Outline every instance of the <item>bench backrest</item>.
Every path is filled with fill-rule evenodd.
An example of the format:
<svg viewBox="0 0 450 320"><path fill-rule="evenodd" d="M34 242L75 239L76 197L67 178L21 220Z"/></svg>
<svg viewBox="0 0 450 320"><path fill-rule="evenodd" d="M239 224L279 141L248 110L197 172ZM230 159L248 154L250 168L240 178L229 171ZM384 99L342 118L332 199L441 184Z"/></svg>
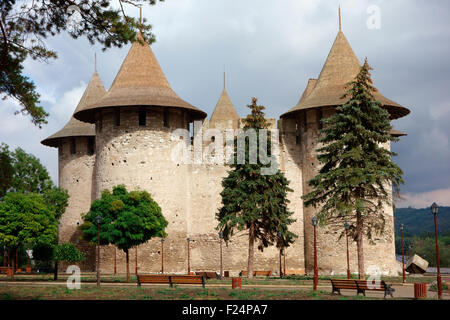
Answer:
<svg viewBox="0 0 450 320"><path fill-rule="evenodd" d="M137 274L138 282L143 283L147 283L145 282L152 283L170 283L170 276L168 275L141 275Z"/></svg>
<svg viewBox="0 0 450 320"><path fill-rule="evenodd" d="M333 286L337 288L348 289L356 289L357 287L356 283L354 280L342 279L330 279L330 282L331 280Z"/></svg>
<svg viewBox="0 0 450 320"><path fill-rule="evenodd" d="M171 278L172 283L176 283L195 284L200 284L204 283L204 277L201 275L172 275Z"/></svg>
<svg viewBox="0 0 450 320"><path fill-rule="evenodd" d="M382 290L384 291L386 286L385 282L383 280L379 281L365 280L355 280L355 283L357 283L358 287L363 290Z"/></svg>

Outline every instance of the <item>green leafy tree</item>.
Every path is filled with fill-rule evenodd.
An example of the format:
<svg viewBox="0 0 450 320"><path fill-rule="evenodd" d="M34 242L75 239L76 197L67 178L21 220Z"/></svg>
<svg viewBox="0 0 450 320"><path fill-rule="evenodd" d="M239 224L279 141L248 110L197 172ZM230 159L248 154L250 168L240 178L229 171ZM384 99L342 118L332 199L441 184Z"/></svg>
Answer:
<svg viewBox="0 0 450 320"><path fill-rule="evenodd" d="M217 228L222 231L225 241L229 241L236 231L248 230L249 234L248 265L248 277L253 277L254 253L255 241L259 241L258 249L262 251L266 247L276 243L277 247L286 247L293 242L296 235L288 230L288 226L296 220L291 218L292 213L287 208L288 202L287 193L293 190L288 187L289 182L284 175L278 168L273 175L263 175L261 169L270 165L260 163L260 159L254 163L250 159L253 152L259 155L259 150L262 146L259 137L260 130L267 129L268 125L264 117L264 106L257 105L257 98L252 98L252 104L247 106L252 110L245 120L244 134L249 130L254 130L258 138L256 146L251 147L247 136L245 147L245 162L239 165L239 161L234 161L228 174L222 181L223 191L221 192L222 206L216 215L218 222ZM270 136L266 147L271 150ZM235 143L236 152L238 143Z"/></svg>
<svg viewBox="0 0 450 320"><path fill-rule="evenodd" d="M28 192L41 193L52 188L54 186L46 168L41 163L39 159L33 155L26 152L20 148L16 148L14 152L11 153L13 170L13 179L11 185L11 190L15 192Z"/></svg>
<svg viewBox="0 0 450 320"><path fill-rule="evenodd" d="M4 245L14 251L21 246L28 248L41 245L41 246L53 244L57 237L57 221L55 217L55 213L51 206L48 206L42 196L34 193L22 194L24 193L8 193L0 203L0 244Z"/></svg>
<svg viewBox="0 0 450 320"><path fill-rule="evenodd" d="M53 248L53 253L52 260L62 262L66 262L71 263L80 262L85 260L85 253L78 250L74 244L70 243L63 243L58 245Z"/></svg>
<svg viewBox="0 0 450 320"><path fill-rule="evenodd" d="M45 47L45 39L65 31L73 38L86 37L91 44L100 43L104 50L113 46L120 47L135 39L139 29L147 43L151 44L156 39L151 31L151 25L144 19L141 24L139 19L132 18L125 13L124 3L135 7L146 3L154 5L158 0L118 0L118 8L113 8L110 0L73 0L69 1L53 0L23 1L11 0L0 1L0 94L15 99L20 103L21 109L16 112L30 115L32 122L39 127L47 123L48 114L40 105L40 97L32 80L23 74L24 62L27 58L44 62L57 58L57 53Z"/></svg>
<svg viewBox="0 0 450 320"><path fill-rule="evenodd" d="M350 232L357 244L359 278L364 278L363 235L367 236L369 240L373 240L373 234L382 234L385 228L384 205L392 205L392 186L397 193L402 182L402 171L390 158L396 154L384 147L386 143L399 140L390 134L391 127L388 113L372 95L376 90L372 85L370 74L371 69L366 59L355 79L347 85L348 90L344 96L350 98L344 105L337 107L337 113L323 120L324 127L320 132L319 142L324 146L318 149L318 160L323 165L318 174L307 183L314 188L311 192L303 196L306 206L320 207L318 218L321 225L327 225L341 228L342 224L346 218L351 225Z"/></svg>
<svg viewBox="0 0 450 320"><path fill-rule="evenodd" d="M112 193L107 190L103 191L100 199L93 201L89 212L83 216L84 222L80 227L83 233L83 238L94 243L98 242L98 231L97 216L100 216L102 220L100 226L100 244L105 245L112 244L125 252L126 256L127 282L130 280L129 259L129 249L144 243L153 237L166 237L165 229L168 223L164 217L159 206L146 191L134 191L128 192L123 184L114 187Z"/></svg>
<svg viewBox="0 0 450 320"><path fill-rule="evenodd" d="M67 190L59 187L53 187L44 191L42 195L47 205L51 208L55 215L55 218L58 222L58 227L59 225L59 221L66 209L68 205L69 194ZM58 260L53 260L55 261L54 274L54 280L58 280ZM52 246L52 250L58 247L59 233L59 228L58 229L58 234L54 244Z"/></svg>
<svg viewBox="0 0 450 320"><path fill-rule="evenodd" d="M10 187L13 179L13 169L11 156L8 145L2 143L0 146L0 200L4 196Z"/></svg>
<svg viewBox="0 0 450 320"><path fill-rule="evenodd" d="M0 181L0 198L6 194L9 191L27 193L25 192L38 193L42 193L51 189L54 187L53 183L46 168L42 164L38 158L33 155L26 152L22 148L17 148L13 151L10 151L8 145L2 143L0 147L0 165L2 169L0 176L2 178Z"/></svg>
<svg viewBox="0 0 450 320"><path fill-rule="evenodd" d="M51 208L55 215L55 218L59 221L66 209L68 205L69 194L67 190L59 187L53 187L50 189L48 189L43 192L42 195L47 205Z"/></svg>

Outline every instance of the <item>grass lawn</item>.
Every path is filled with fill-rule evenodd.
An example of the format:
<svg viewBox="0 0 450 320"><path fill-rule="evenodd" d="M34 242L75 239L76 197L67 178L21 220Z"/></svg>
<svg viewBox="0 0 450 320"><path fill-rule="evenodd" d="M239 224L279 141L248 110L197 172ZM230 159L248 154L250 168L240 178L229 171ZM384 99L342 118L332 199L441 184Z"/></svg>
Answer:
<svg viewBox="0 0 450 320"><path fill-rule="evenodd" d="M286 290L261 288L247 289L215 288L206 288L206 289L195 287L190 288L138 287L118 287L106 286L98 288L92 285L84 286L79 290L70 290L63 286L51 285L38 286L36 285L20 285L16 286L4 284L0 284L0 300L340 300L365 299L361 296L344 296L330 295L327 291L297 290Z"/></svg>
<svg viewBox="0 0 450 320"><path fill-rule="evenodd" d="M243 285L312 285L313 276L288 276L281 279L278 277L258 277L251 279L243 277L242 282ZM16 274L14 277L16 281L44 281L53 282L53 274ZM126 278L125 274L119 274L115 275L111 274L105 274L101 276L101 282L116 283L126 283ZM418 277L407 277L406 279L407 283L422 282L430 283L436 280L436 276L422 276ZM81 282L96 282L96 275L95 271L90 273L81 273ZM330 285L329 278L338 279L346 279L346 276L319 276L319 285ZM224 278L223 280L213 279L206 280L208 284L222 284L231 286L231 278ZM402 277L382 277L382 280L388 283L402 283ZM58 281L66 281L69 275L61 271L58 276ZM4 274L0 274L0 283L11 280ZM136 276L133 274L130 275L130 282L136 283ZM357 278L356 276L352 276L353 280Z"/></svg>

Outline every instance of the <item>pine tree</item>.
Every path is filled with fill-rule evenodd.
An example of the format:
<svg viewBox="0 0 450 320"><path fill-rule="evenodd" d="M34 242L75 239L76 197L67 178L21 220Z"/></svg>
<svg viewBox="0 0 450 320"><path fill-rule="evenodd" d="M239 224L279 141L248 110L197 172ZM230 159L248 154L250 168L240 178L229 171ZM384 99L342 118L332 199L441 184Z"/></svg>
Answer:
<svg viewBox="0 0 450 320"><path fill-rule="evenodd" d="M258 249L262 251L267 247L275 243L279 247L286 247L293 242L296 235L288 230L288 225L296 221L291 218L292 212L288 210L287 206L289 202L287 198L287 192L293 191L288 187L289 182L281 171L277 169L274 175L261 175L261 170L264 166L259 160L254 164L250 163L249 159L251 151L259 153L259 138L256 150L249 147L249 140L247 136L245 147L245 164L238 164L236 160L230 165L231 169L221 183L224 189L221 193L223 205L216 215L219 223L217 228L223 232L224 239L228 242L236 231L248 230L249 234L248 265L248 277L253 277L254 251L255 241L259 241ZM247 106L252 110L245 120L244 132L251 129L256 131L258 138L260 129L265 129L269 126L264 116L264 106L257 105L257 99L252 97L252 104ZM268 138L268 147L270 151L270 139Z"/></svg>
<svg viewBox="0 0 450 320"><path fill-rule="evenodd" d="M385 218L383 212L383 205L392 205L392 187L397 193L402 182L402 171L390 158L396 154L385 148L386 143L399 140L390 134L391 127L388 113L372 95L376 90L371 83L370 72L371 68L366 60L355 79L347 85L348 90L342 98L349 97L348 102L338 107L336 113L322 121L324 127L320 132L319 142L324 145L318 149L318 160L323 165L318 174L308 182L314 189L303 197L306 206L320 207L318 218L321 225L328 225L332 228L340 228L346 218L351 226L350 233L357 244L359 278L364 279L363 235L372 241L374 234L383 234L385 225Z"/></svg>

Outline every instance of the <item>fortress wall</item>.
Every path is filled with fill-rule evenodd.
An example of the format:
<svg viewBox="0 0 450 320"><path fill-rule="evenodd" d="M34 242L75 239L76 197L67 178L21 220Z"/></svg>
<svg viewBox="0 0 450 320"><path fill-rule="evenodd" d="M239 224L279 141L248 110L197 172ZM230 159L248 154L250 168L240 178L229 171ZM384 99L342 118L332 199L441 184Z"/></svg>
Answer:
<svg viewBox="0 0 450 320"><path fill-rule="evenodd" d="M297 220L289 226L289 230L298 236L293 244L288 248L286 248L286 268L290 270L305 270L304 235L304 223L303 202L301 198L302 192L302 167L301 146L298 140L296 123L295 119L281 119L278 126L280 133L280 169L289 181L289 187L294 191L288 193L288 198L290 202L288 209L294 212L292 218Z"/></svg>
<svg viewBox="0 0 450 320"><path fill-rule="evenodd" d="M329 226L317 227L317 240L319 273L324 274L346 274L347 267L346 256L346 242L343 224L342 228ZM303 168L304 172L303 181L304 195L313 189L307 185L307 181L313 178L318 172L320 166L316 157L316 151L320 146L318 142L318 133L320 116L327 117L333 114L334 110L330 109L323 109L321 113L314 109L308 110L298 116L297 123L301 127L302 138ZM370 243L365 237L364 242L364 248L365 266L366 272L378 268L383 274L397 274L397 268L395 258L393 221L392 207L385 206L386 227L384 235L375 238L375 243ZM311 207L304 207L305 230L305 255L307 272L313 273L313 229L311 221L312 217L318 213L318 209ZM357 272L357 253L356 244L349 236L349 245L350 267L351 272ZM306 115L306 119L302 118Z"/></svg>
<svg viewBox="0 0 450 320"><path fill-rule="evenodd" d="M73 138L65 138L61 139L58 154L59 176L59 187L68 190L69 195L68 206L65 212L60 219L59 230L59 242L62 243L68 242L75 243L79 249L86 252L86 261L80 264L81 270L94 270L95 260L95 254L92 247L86 242L78 239L81 233L77 229L78 223L82 224L82 220L81 215L89 211L91 203L92 176L95 160L95 154L90 155L88 149L88 137L75 137ZM72 139L75 139L75 154L71 154L71 149Z"/></svg>
<svg viewBox="0 0 450 320"><path fill-rule="evenodd" d="M146 126L139 126L137 109L121 107L120 126L115 126L114 111L102 111L101 124L98 115L96 124L97 142L96 146L97 160L95 175L96 185L95 196L99 198L102 190L107 189L111 190L114 185L124 184L130 192L138 188L149 192L162 209L163 214L169 223L166 231L168 235L165 245L165 271L177 271L185 267L186 247L187 222L189 218L189 199L187 195L189 179L186 165L171 161L171 148L179 141L170 141L170 130L177 128L188 128L187 115L180 109L170 109L169 116L169 128L163 127L163 108L147 108ZM138 247L138 263L140 267L139 272L154 272L160 270L160 238L151 241ZM101 268L103 272L113 272L114 250L111 246L103 249L101 256ZM121 265L117 269L125 271L125 258L119 258ZM130 252L130 262L134 263L134 247Z"/></svg>
<svg viewBox="0 0 450 320"><path fill-rule="evenodd" d="M110 111L102 112L102 131L97 124L97 163L95 172L96 186L95 194L98 198L102 189L109 189L122 182L131 191L138 186L150 192L161 207L164 215L169 222L167 230L168 236L164 243L164 272L187 273L187 237L189 237L190 261L191 271L220 271L220 245L215 215L221 205L221 183L229 168L219 164L191 164L175 163L170 160L170 153L177 141L170 141L170 130L162 126L162 110L148 110L147 127L138 127L137 111L131 108L122 110L120 127L114 126L114 113ZM244 231L236 233L227 244L223 241L223 270L228 270L233 275L237 275L241 269L247 270L248 246L248 234ZM158 237L138 247L138 272L159 272L161 268L161 243ZM112 273L114 269L114 256L116 256L116 268L119 273L125 272L125 254L111 246L102 246L101 265L102 272ZM269 269L275 272L279 269L279 250L271 246L262 252L255 250L255 269ZM303 248L301 232L293 231L300 235L298 242L287 250L286 269L303 270ZM188 129L188 120L185 114L173 110L170 115L171 130L181 126ZM135 272L135 248L130 250L130 271ZM295 210L297 220L295 229L301 229L301 210ZM204 155L211 140L209 138L202 142ZM204 130L208 129L208 121L204 121Z"/></svg>

